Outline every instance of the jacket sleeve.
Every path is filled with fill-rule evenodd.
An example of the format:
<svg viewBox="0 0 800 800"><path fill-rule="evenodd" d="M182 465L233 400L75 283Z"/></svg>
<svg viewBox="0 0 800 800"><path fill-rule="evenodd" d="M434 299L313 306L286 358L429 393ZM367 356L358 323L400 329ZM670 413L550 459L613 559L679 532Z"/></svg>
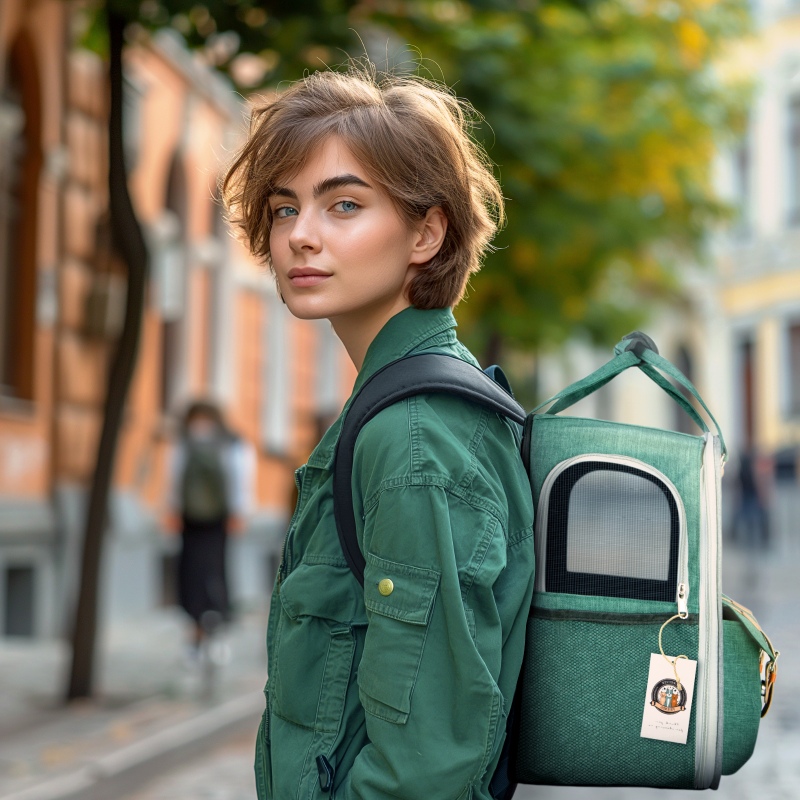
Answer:
<svg viewBox="0 0 800 800"><path fill-rule="evenodd" d="M506 564L505 536L498 518L464 494L440 485L406 484L385 489L373 506L365 511L362 548L367 560L364 589L368 626L363 654L358 669L359 698L364 706L369 743L362 749L335 796L349 800L380 800L384 798L447 800L470 797L472 787L479 785L501 744L505 727L504 698L498 687L503 633L492 587Z"/></svg>

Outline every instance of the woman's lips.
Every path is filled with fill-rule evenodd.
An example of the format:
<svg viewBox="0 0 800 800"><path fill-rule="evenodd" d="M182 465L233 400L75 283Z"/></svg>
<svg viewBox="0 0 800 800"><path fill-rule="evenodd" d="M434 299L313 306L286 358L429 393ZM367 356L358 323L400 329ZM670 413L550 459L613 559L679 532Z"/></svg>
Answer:
<svg viewBox="0 0 800 800"><path fill-rule="evenodd" d="M308 274L306 275L300 275L290 278L290 282L293 286L300 287L307 287L314 286L328 279L331 275L319 274Z"/></svg>

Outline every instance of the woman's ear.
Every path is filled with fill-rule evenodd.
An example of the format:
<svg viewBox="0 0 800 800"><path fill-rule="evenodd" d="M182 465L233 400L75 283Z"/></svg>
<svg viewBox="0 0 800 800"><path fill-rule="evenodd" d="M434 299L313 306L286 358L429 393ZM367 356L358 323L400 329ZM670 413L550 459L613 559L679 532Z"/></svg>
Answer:
<svg viewBox="0 0 800 800"><path fill-rule="evenodd" d="M440 205L429 208L423 220L415 226L415 235L413 241L410 263L419 265L424 264L431 260L440 250L447 232L448 220Z"/></svg>

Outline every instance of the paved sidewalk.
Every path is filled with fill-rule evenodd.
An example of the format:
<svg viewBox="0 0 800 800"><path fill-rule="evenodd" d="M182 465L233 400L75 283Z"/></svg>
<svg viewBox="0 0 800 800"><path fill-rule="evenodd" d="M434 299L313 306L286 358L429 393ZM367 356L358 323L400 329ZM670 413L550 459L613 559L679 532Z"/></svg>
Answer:
<svg viewBox="0 0 800 800"><path fill-rule="evenodd" d="M265 675L263 638L267 620L264 613L245 615L230 632L231 661L223 668L216 695L204 699L199 673L188 671L184 662L185 621L178 611L166 611L113 628L105 639L99 675L99 701L66 709L57 705L65 679L67 651L62 642L0 642L0 800L102 800L131 796L139 800L245 800L256 795L252 783L252 739L263 704L261 690ZM796 800L800 793L800 720L790 699L800 694L800 546L764 553L725 547L723 590L752 609L782 653L773 711L762 723L755 755L736 775L724 778L716 797L722 800ZM687 792L628 789L525 787L517 793L519 800L671 800L690 797ZM232 735L238 744L214 756L201 748L221 747ZM163 771L165 776L151 792L146 779Z"/></svg>
<svg viewBox="0 0 800 800"><path fill-rule="evenodd" d="M234 731L254 732L263 706L262 686L266 675L264 649L265 613L243 615L222 638L229 658L219 667L210 693L200 665L189 661L185 644L188 631L185 617L175 608L117 624L106 632L100 647L97 700L64 707L61 700L69 664L67 643L51 640L0 642L0 797L4 800L53 800L110 798L115 779L129 782L138 770L145 774L187 754Z"/></svg>

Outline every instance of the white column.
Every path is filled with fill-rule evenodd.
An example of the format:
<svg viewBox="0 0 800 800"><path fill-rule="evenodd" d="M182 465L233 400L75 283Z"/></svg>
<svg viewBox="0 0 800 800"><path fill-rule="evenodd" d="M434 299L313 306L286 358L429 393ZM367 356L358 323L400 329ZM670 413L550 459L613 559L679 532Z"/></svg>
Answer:
<svg viewBox="0 0 800 800"><path fill-rule="evenodd" d="M262 413L262 433L264 445L268 452L275 455L283 455L288 452L291 441L292 426L291 343L289 335L289 314L276 291L273 289L266 294L267 300L264 327L264 342L266 355L263 372Z"/></svg>

